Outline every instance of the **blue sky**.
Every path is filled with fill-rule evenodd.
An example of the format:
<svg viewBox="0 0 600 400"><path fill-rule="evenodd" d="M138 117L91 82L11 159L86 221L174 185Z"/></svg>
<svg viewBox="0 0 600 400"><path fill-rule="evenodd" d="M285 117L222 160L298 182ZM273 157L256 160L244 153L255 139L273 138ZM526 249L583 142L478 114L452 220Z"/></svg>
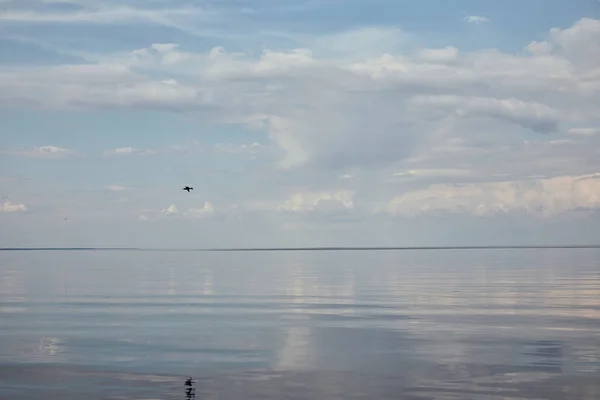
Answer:
<svg viewBox="0 0 600 400"><path fill-rule="evenodd" d="M139 246L156 247L366 245L449 245L597 243L600 231L600 4L597 0L459 1L281 1L267 0L194 1L0 0L0 246ZM191 194L180 191L185 184L196 188Z"/></svg>

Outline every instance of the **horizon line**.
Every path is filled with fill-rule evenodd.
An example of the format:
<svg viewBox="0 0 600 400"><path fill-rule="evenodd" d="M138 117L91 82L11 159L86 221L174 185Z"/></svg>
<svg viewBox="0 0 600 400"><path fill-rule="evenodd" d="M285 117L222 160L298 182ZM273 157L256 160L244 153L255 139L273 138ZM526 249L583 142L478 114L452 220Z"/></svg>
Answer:
<svg viewBox="0 0 600 400"><path fill-rule="evenodd" d="M245 248L241 247L223 248L167 248L133 247L0 247L0 251L110 251L186 251L209 252L256 252L279 251L377 251L393 250L395 251L412 250L469 250L492 249L587 249L600 248L600 244L595 245L500 245L478 246L325 246L303 247L253 247Z"/></svg>

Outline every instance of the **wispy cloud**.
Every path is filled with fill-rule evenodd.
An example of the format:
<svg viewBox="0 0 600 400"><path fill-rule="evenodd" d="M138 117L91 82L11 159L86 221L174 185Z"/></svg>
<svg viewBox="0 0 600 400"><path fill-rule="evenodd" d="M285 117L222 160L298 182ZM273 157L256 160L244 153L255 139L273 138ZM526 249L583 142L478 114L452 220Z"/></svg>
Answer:
<svg viewBox="0 0 600 400"><path fill-rule="evenodd" d="M167 207L161 210L160 213L167 215L176 215L180 214L180 212L177 206L173 204L172 204Z"/></svg>
<svg viewBox="0 0 600 400"><path fill-rule="evenodd" d="M255 154L259 152L264 149L264 145L255 142L254 143L248 144L221 143L218 143L213 147L213 151L217 153L242 154Z"/></svg>
<svg viewBox="0 0 600 400"><path fill-rule="evenodd" d="M489 19L483 16L480 16L473 15L465 17L465 20L470 23L479 24L486 23L490 21Z"/></svg>
<svg viewBox="0 0 600 400"><path fill-rule="evenodd" d="M205 218L215 216L217 212L213 204L209 202L205 202L204 206L200 208L190 208L185 215L195 218Z"/></svg>
<svg viewBox="0 0 600 400"><path fill-rule="evenodd" d="M179 145L175 144L159 148L145 148L123 147L106 150L101 154L105 157L126 156L131 156L136 155L140 156L163 155L171 154L206 153L222 154L241 155L246 154L255 155L266 149L264 145L255 142L250 144L238 143L218 143L213 146L203 146L199 143L195 143L183 145Z"/></svg>
<svg viewBox="0 0 600 400"><path fill-rule="evenodd" d="M70 156L78 155L78 153L74 151L52 145L48 145L44 146L37 146L32 148L18 149L8 149L0 151L0 153L16 156L20 156L38 158L60 158Z"/></svg>
<svg viewBox="0 0 600 400"><path fill-rule="evenodd" d="M129 188L125 186L119 185L110 185L105 188L108 190L114 192L121 192L129 190Z"/></svg>
<svg viewBox="0 0 600 400"><path fill-rule="evenodd" d="M102 155L106 157L115 156L138 155L145 155L143 156L152 155L156 155L158 151L151 149L144 149L129 147L120 147L122 148L117 148L109 150L104 151Z"/></svg>
<svg viewBox="0 0 600 400"><path fill-rule="evenodd" d="M0 213L9 213L24 212L28 210L28 208L23 204L15 204L9 201L5 201L1 203L0 204Z"/></svg>
<svg viewBox="0 0 600 400"><path fill-rule="evenodd" d="M164 26L195 34L201 34L201 30L196 28L202 22L214 21L220 14L218 10L193 6L182 7L146 8L137 7L135 2L124 1L119 5L100 2L33 2L31 7L17 6L12 2L0 12L0 21L28 23L61 24L77 23L100 24L131 24L140 23ZM73 7L59 7L65 4L70 3Z"/></svg>
<svg viewBox="0 0 600 400"><path fill-rule="evenodd" d="M567 131L569 135L574 135L579 136L577 135L587 136L600 135L600 127L595 128L591 128L588 127L584 128L571 128Z"/></svg>
<svg viewBox="0 0 600 400"><path fill-rule="evenodd" d="M167 207L161 209L157 212L152 210L146 210L137 216L139 221L157 221L165 218L174 219L178 219L182 218L187 219L203 219L212 218L218 216L220 212L217 209L212 202L205 201L202 207L191 207L186 210L181 210L176 204L171 204Z"/></svg>
<svg viewBox="0 0 600 400"><path fill-rule="evenodd" d="M347 191L327 192L298 192L293 194L282 204L277 207L279 211L299 213L317 211L327 211L350 210L354 208L354 199L355 191L345 190Z"/></svg>
<svg viewBox="0 0 600 400"><path fill-rule="evenodd" d="M393 177L408 177L412 178L419 177L436 177L469 176L474 172L470 170L458 169L414 169L412 170L402 171L393 173Z"/></svg>

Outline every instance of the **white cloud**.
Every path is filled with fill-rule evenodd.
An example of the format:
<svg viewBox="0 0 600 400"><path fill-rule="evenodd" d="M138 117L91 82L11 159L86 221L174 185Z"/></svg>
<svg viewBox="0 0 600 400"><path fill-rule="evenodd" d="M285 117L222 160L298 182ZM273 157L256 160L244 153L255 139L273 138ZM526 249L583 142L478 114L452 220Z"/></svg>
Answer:
<svg viewBox="0 0 600 400"><path fill-rule="evenodd" d="M75 152L67 149L51 145L47 145L45 146L39 146L27 149L9 150L11 149L2 151L2 153L10 155L22 156L36 158L60 158L76 154Z"/></svg>
<svg viewBox="0 0 600 400"><path fill-rule="evenodd" d="M566 29L554 28L550 30L550 36L549 40L544 42L554 49L553 53L562 55L571 61L576 68L580 70L587 70L588 72L582 77L584 81L588 80L595 81L594 89L598 91L598 64L600 64L600 19L582 18L577 23Z"/></svg>
<svg viewBox="0 0 600 400"><path fill-rule="evenodd" d="M162 214L171 215L176 215L180 214L180 212L177 206L173 204L172 204L165 208L160 211Z"/></svg>
<svg viewBox="0 0 600 400"><path fill-rule="evenodd" d="M386 211L391 214L409 216L431 213L462 213L482 216L503 213L526 213L543 216L548 216L564 212L583 209L587 210L600 209L600 173L578 176L563 176L544 179L538 179L454 185L439 184L433 185L426 189L413 191L394 198L387 206Z"/></svg>
<svg viewBox="0 0 600 400"><path fill-rule="evenodd" d="M550 43L546 42L532 42L526 46L526 50L530 52L532 55L539 56L549 56L552 52L552 46Z"/></svg>
<svg viewBox="0 0 600 400"><path fill-rule="evenodd" d="M352 190L323 191L299 190L291 193L282 200L276 201L261 200L261 201L246 202L240 206L236 206L227 211L234 212L241 211L245 213L262 212L270 213L297 214L307 214L317 213L323 215L355 211L354 197L356 192Z"/></svg>
<svg viewBox="0 0 600 400"><path fill-rule="evenodd" d="M354 208L354 191L347 191L329 192L299 192L292 195L282 204L277 208L281 211L301 213L315 211L329 211L350 210Z"/></svg>
<svg viewBox="0 0 600 400"><path fill-rule="evenodd" d="M504 119L542 133L556 132L560 117L559 112L543 104L536 102L527 102L513 98L500 99L496 98L478 97L464 97L452 95L431 95L429 96L416 96L411 99L411 102L420 106L431 107L436 107L448 109L460 116L480 116Z"/></svg>
<svg viewBox="0 0 600 400"><path fill-rule="evenodd" d="M208 202L205 202L204 206L201 208L190 208L186 214L188 216L195 218L204 218L211 217L216 215L216 210L212 203Z"/></svg>
<svg viewBox="0 0 600 400"><path fill-rule="evenodd" d="M66 65L46 67L25 67L18 71L10 70L4 71L0 70L0 86L4 91L0 99L0 105L9 101L10 97L17 104L55 109L65 108L143 108L184 109L192 107L195 102L196 90L180 84L172 79L152 79L135 72L125 64L119 64L107 59L106 63L78 65ZM23 91L24 97L18 94Z"/></svg>
<svg viewBox="0 0 600 400"><path fill-rule="evenodd" d="M115 192L120 192L129 190L129 188L124 186L118 185L110 185L106 187L107 190Z"/></svg>
<svg viewBox="0 0 600 400"><path fill-rule="evenodd" d="M244 144L222 143L217 143L213 148L214 151L218 153L242 154L246 153L249 154L253 154L257 153L262 150L265 146L255 142L250 144Z"/></svg>
<svg viewBox="0 0 600 400"><path fill-rule="evenodd" d="M205 201L202 207L194 208L196 207L191 207L184 211L181 211L177 205L172 204L165 208L161 209L157 212L152 210L145 210L140 214L138 216L138 220L143 221L158 221L166 218L187 219L185 218L198 219L205 219L218 216L220 213L214 205L214 204L208 201Z"/></svg>
<svg viewBox="0 0 600 400"><path fill-rule="evenodd" d="M157 153L156 150L150 149L142 149L130 147L124 147L120 148L117 148L110 150L105 151L103 154L105 156L114 156L135 155L154 155Z"/></svg>
<svg viewBox="0 0 600 400"><path fill-rule="evenodd" d="M180 46L178 44L170 43L156 43L151 45L151 48L155 50L160 53L169 53L175 50L175 49Z"/></svg>
<svg viewBox="0 0 600 400"><path fill-rule="evenodd" d="M552 140L548 142L551 145L559 145L572 144L573 142L573 140L567 139L559 139L557 140Z"/></svg>
<svg viewBox="0 0 600 400"><path fill-rule="evenodd" d="M44 154L62 154L69 153L69 150L50 145L51 146L42 146L36 149L41 153Z"/></svg>
<svg viewBox="0 0 600 400"><path fill-rule="evenodd" d="M436 177L457 176L457 177L464 176L469 176L474 172L470 170L458 169L414 169L398 172L393 173L393 177Z"/></svg>
<svg viewBox="0 0 600 400"><path fill-rule="evenodd" d="M218 143L210 147L194 142L194 143L183 145L176 144L154 149L129 147L124 147L106 150L101 154L105 157L135 155L144 156L170 154L207 153L241 155L244 154L255 155L264 150L266 146L256 142L246 144L234 143Z"/></svg>
<svg viewBox="0 0 600 400"><path fill-rule="evenodd" d="M23 212L27 211L27 207L23 204L14 204L9 201L5 201L2 203L0 203L0 213L6 213Z"/></svg>
<svg viewBox="0 0 600 400"><path fill-rule="evenodd" d="M476 16L474 15L465 17L465 18L466 21L471 23L478 24L486 23L490 21L488 18L481 16Z"/></svg>

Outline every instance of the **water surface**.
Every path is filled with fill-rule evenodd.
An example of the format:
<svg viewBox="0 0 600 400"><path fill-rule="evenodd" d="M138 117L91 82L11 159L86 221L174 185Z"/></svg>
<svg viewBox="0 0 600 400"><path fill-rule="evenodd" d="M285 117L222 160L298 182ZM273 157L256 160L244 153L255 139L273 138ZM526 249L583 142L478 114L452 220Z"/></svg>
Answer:
<svg viewBox="0 0 600 400"><path fill-rule="evenodd" d="M498 249L472 250L297 252L235 252L67 251L0 252L0 399L186 399L183 383L186 376L196 377L196 399L600 399L600 249Z"/></svg>

